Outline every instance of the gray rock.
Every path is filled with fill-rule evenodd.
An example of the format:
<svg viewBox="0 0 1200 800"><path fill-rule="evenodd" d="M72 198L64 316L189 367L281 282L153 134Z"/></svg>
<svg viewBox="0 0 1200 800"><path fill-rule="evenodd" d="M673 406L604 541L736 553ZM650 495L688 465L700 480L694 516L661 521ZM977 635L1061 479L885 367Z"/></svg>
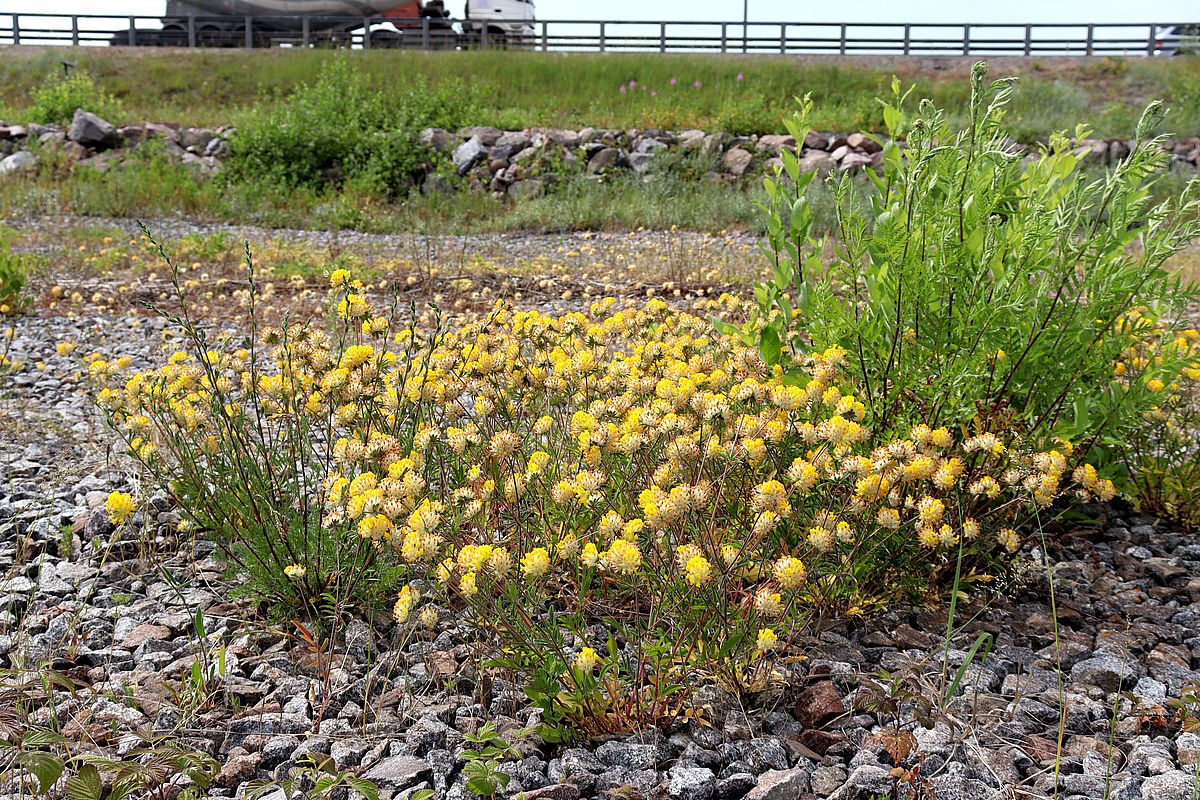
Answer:
<svg viewBox="0 0 1200 800"><path fill-rule="evenodd" d="M1167 688L1164 683L1144 675L1133 688L1132 693L1144 703L1153 706L1160 706L1166 702L1167 694Z"/></svg>
<svg viewBox="0 0 1200 800"><path fill-rule="evenodd" d="M596 151L587 164L587 171L591 174L596 174L608 169L614 168L618 166L621 159L621 152L615 148L609 147L605 147Z"/></svg>
<svg viewBox="0 0 1200 800"><path fill-rule="evenodd" d="M1113 654L1101 651L1091 658L1085 659L1074 665L1071 670L1071 679L1076 682L1098 687L1108 692L1116 692L1121 686L1130 687L1137 673L1131 664Z"/></svg>
<svg viewBox="0 0 1200 800"><path fill-rule="evenodd" d="M746 800L793 800L810 789L809 773L801 767L787 770L771 770L760 775L755 785L746 796Z"/></svg>
<svg viewBox="0 0 1200 800"><path fill-rule="evenodd" d="M819 766L810 775L811 791L819 796L829 796L846 782L847 774L843 768L836 766Z"/></svg>
<svg viewBox="0 0 1200 800"><path fill-rule="evenodd" d="M1145 800L1194 800L1196 793L1196 775L1180 770L1174 770L1160 775L1151 776L1142 783L1141 790L1141 797Z"/></svg>
<svg viewBox="0 0 1200 800"><path fill-rule="evenodd" d="M215 137L215 133L211 129L201 128L186 128L179 131L177 140L179 145L198 154L202 154L210 143Z"/></svg>
<svg viewBox="0 0 1200 800"><path fill-rule="evenodd" d="M637 743L618 741L610 741L602 744L595 750L595 756L604 764L611 767L624 767L636 769L653 769L664 756L659 747L653 744Z"/></svg>
<svg viewBox="0 0 1200 800"><path fill-rule="evenodd" d="M489 126L472 126L463 129L461 134L467 137L476 139L484 145L490 147L497 143L497 142L504 132L497 128Z"/></svg>
<svg viewBox="0 0 1200 800"><path fill-rule="evenodd" d="M716 789L716 800L741 800L747 796L749 792L753 790L757 782L756 777L752 774L744 772L733 773L718 781Z"/></svg>
<svg viewBox="0 0 1200 800"><path fill-rule="evenodd" d="M668 796L682 800L710 800L716 792L716 778L713 772L708 768L677 765L668 771Z"/></svg>
<svg viewBox="0 0 1200 800"><path fill-rule="evenodd" d="M118 141L117 130L115 126L93 113L80 109L76 109L66 137L70 140L89 147L102 148L115 145Z"/></svg>
<svg viewBox="0 0 1200 800"><path fill-rule="evenodd" d="M410 756L399 755L387 758L366 771L363 776L382 787L390 788L394 790L406 788L419 781L430 777L431 768L428 762L423 759Z"/></svg>
<svg viewBox="0 0 1200 800"><path fill-rule="evenodd" d="M36 155L27 151L18 151L0 160L0 175L25 173L34 171L38 163L38 159Z"/></svg>
<svg viewBox="0 0 1200 800"><path fill-rule="evenodd" d="M463 175L488 156L488 147L478 137L472 137L457 147L453 152L451 160L459 175Z"/></svg>
<svg viewBox="0 0 1200 800"><path fill-rule="evenodd" d="M640 140L628 157L630 165L635 172L644 173L648 171L656 153L666 148L665 144L653 138L647 137Z"/></svg>
<svg viewBox="0 0 1200 800"><path fill-rule="evenodd" d="M864 764L855 768L842 788L830 796L830 800L858 800L862 797L870 797L871 793L882 794L890 794L893 782L888 770L880 766Z"/></svg>
<svg viewBox="0 0 1200 800"><path fill-rule="evenodd" d="M727 151L722 158L722 167L724 172L735 177L743 177L752 164L754 157L750 152L739 147L735 147Z"/></svg>
<svg viewBox="0 0 1200 800"><path fill-rule="evenodd" d="M839 169L844 172L852 171L868 167L872 162L871 156L865 154L854 152L849 152L839 161Z"/></svg>

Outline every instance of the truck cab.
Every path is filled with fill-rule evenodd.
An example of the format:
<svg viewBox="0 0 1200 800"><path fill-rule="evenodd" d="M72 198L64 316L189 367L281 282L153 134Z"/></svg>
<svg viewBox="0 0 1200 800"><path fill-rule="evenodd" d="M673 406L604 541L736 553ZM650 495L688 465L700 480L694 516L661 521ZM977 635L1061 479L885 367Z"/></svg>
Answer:
<svg viewBox="0 0 1200 800"><path fill-rule="evenodd" d="M479 39L485 28L489 45L503 45L507 43L519 43L521 39L532 36L534 32L533 21L535 17L533 0L466 0L463 27L464 33Z"/></svg>

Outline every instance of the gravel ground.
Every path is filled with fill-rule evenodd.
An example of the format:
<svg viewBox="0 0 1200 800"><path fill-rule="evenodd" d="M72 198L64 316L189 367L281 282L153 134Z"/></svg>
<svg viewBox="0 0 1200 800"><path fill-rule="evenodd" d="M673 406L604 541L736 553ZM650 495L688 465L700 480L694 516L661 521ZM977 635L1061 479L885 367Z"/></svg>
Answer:
<svg viewBox="0 0 1200 800"><path fill-rule="evenodd" d="M714 685L696 692L704 722L684 722L669 730L564 747L527 739L502 767L513 779L502 795L547 800L585 798L712 800L817 798L1111 798L1115 800L1195 800L1200 782L1200 735L1182 730L1169 703L1200 682L1200 546L1194 533L1105 506L1086 510L1095 523L1056 528L1047 551L1026 550L1005 599L959 606L958 620L970 620L945 647L945 610L899 608L879 617L837 624L798 642L805 659L778 663L780 680L760 694L738 699ZM427 787L439 798L466 799L464 737L488 718L508 734L538 720L519 687L498 677L482 683L472 669L473 643L467 626L451 618L405 641L387 620L351 622L325 683L313 667L310 651L233 600L211 543L180 540L176 516L164 498L153 498L132 525L115 532L101 508L110 489L138 490L108 451L110 442L81 389L75 360L54 354L54 343L74 338L82 348L149 362L156 354L164 325L157 319L96 316L17 319L12 356L32 366L0 381L0 666L17 669L45 660L77 686L56 703L67 736L97 751L126 756L147 739L170 736L216 758L222 769L209 797L243 797L255 780L279 780L309 753L377 782L384 796L402 798ZM192 627L196 610L205 615L207 648L227 647L220 694L204 703L188 702L184 679L201 650ZM952 698L942 689L984 631L996 638L986 660L975 659ZM915 735L913 752L894 771L885 728L898 722ZM897 711L881 711L874 687L894 682ZM926 728L916 723L913 696L931 701ZM12 774L0 777L0 800L19 797Z"/></svg>

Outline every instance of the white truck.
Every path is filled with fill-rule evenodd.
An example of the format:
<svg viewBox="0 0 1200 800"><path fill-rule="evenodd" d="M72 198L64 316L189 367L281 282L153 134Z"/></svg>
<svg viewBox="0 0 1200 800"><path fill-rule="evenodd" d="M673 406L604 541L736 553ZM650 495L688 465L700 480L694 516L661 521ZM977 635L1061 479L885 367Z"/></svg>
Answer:
<svg viewBox="0 0 1200 800"><path fill-rule="evenodd" d="M466 0L464 20L452 19L442 0L168 0L160 29L119 32L110 41L115 45L235 47L285 45L329 45L336 46L465 48L476 46L518 46L533 35L534 0Z"/></svg>

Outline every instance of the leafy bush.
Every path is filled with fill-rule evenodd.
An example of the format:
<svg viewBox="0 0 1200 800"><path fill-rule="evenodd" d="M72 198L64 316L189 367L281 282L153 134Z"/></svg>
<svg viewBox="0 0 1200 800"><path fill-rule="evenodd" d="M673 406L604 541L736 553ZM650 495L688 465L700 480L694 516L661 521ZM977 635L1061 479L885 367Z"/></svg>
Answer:
<svg viewBox="0 0 1200 800"><path fill-rule="evenodd" d="M986 434L965 438L918 423L884 447L874 448L862 420L867 408L846 388L847 353L838 347L803 358L798 382L767 366L757 349L659 301L619 310L611 298L559 317L498 307L474 321L409 327L378 313L344 269L331 274L331 317L256 331L248 347L208 339L182 311L173 318L187 332L187 346L162 365L119 380L108 362L92 362L90 370L104 386L97 396L135 456L197 526L225 543L246 586L277 602L310 609L406 578L392 612L400 623L435 625L446 609L464 612L494 649L496 663L522 674L553 735L598 734L667 723L681 713L698 675L717 675L730 687L759 688L771 673L772 654L820 613L859 613L897 598L922 599L960 571L984 580L1019 545L1022 524L1074 482L1084 494L1111 496L1112 485L1073 463L1070 446L1034 453L1014 438Z"/></svg>
<svg viewBox="0 0 1200 800"><path fill-rule="evenodd" d="M122 112L120 104L112 95L102 92L95 83L91 75L85 71L77 69L64 76L53 74L47 77L39 88L32 91L33 104L29 112L30 120L35 123L46 124L65 124L70 122L76 110L81 108L106 117L120 116Z"/></svg>
<svg viewBox="0 0 1200 800"><path fill-rule="evenodd" d="M403 87L373 85L346 60L339 60L323 70L315 84L297 89L285 101L266 108L259 107L239 127L231 142L231 173L237 177L270 180L286 186L332 184L348 181L384 194L396 195L406 190L426 159L425 150L416 139L417 132L424 127L458 128L467 121L473 102L472 95L456 84L431 90L420 83Z"/></svg>
<svg viewBox="0 0 1200 800"><path fill-rule="evenodd" d="M1194 294L1161 268L1168 258L1200 234L1200 181L1193 180L1182 193L1158 204L1149 192L1165 159L1157 140L1145 134L1162 120L1161 106L1150 106L1138 126L1138 144L1130 156L1099 179L1087 178L1066 136L1058 135L1034 158L1026 161L1012 151L1001 127L1012 81L984 85L985 65L973 69L969 126L952 130L940 109L923 100L915 117L906 117L904 95L895 83L893 100L884 104L885 122L892 138L907 134L907 150L890 141L883 145L883 175L867 172L874 189L865 207L847 177L833 182L838 234L831 265L821 263L826 244L811 237L812 212L806 196L813 175L801 175L794 155L784 154L784 175L766 181L769 240L776 267L773 280L757 288L760 316L744 333L757 337L768 362L784 367L835 344L846 348L876 436L886 439L917 421L982 430L1014 428L1045 440L1051 433L1093 444L1118 444L1141 427L1145 412L1162 401L1164 389L1195 354L1172 350L1147 363L1139 381L1117 380L1112 365L1157 333L1148 320L1161 320L1168 339L1183 326L1176 320ZM806 133L807 100L787 124L798 140Z"/></svg>

